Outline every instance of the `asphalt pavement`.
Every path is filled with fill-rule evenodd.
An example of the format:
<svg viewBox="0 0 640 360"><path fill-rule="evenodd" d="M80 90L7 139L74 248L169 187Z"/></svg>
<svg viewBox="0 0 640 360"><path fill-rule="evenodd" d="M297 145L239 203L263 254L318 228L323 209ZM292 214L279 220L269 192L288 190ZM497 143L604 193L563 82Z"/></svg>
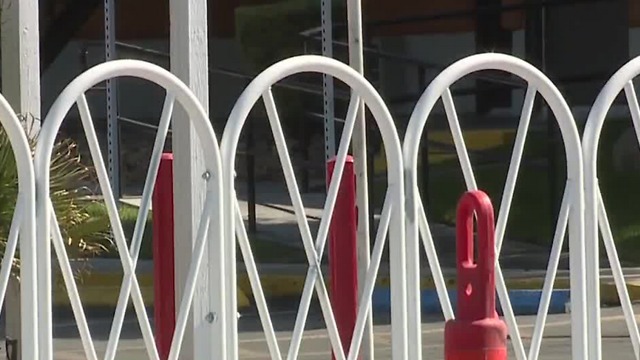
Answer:
<svg viewBox="0 0 640 360"><path fill-rule="evenodd" d="M618 360L635 359L625 322L620 307L603 308L602 317L603 351L606 357ZM569 359L571 346L570 339L570 314L559 314L548 316L539 359ZM242 316L239 325L240 330L239 343L240 359L270 359L265 340L257 314L248 313ZM309 318L298 359L321 359L325 360L330 358L330 344L320 311L312 311ZM87 359L73 321L68 318L56 320L54 335L55 359L66 360ZM129 360L148 359L135 317L128 316L123 329L122 338L116 358ZM428 359L443 359L444 324L440 318L429 318L423 320L423 358ZM295 311L282 311L271 314L282 354L286 355L291 337L291 331L295 318ZM374 331L375 345L375 354L377 359L389 359L391 355L391 331L385 315L377 317ZM112 319L103 318L90 318L90 325L99 358L104 353ZM535 316L518 316L519 328L527 353L535 321ZM509 346L509 359L516 359L513 348ZM640 308L639 304L634 307L636 314Z"/></svg>

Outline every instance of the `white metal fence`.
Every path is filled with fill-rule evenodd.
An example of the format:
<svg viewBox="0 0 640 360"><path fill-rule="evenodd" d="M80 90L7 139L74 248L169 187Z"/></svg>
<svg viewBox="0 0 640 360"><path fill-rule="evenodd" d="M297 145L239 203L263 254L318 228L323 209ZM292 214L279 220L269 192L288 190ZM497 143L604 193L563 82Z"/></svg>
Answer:
<svg viewBox="0 0 640 360"><path fill-rule="evenodd" d="M205 164L209 174L204 208L194 243L193 258L178 315L174 338L169 358L176 359L180 351L207 238L212 240L209 245L222 249L222 175L219 148L206 112L188 88L172 74L156 65L134 60L118 60L99 65L87 71L75 79L66 87L53 105L44 121L34 160L37 179L37 193L40 200L37 205L38 241L38 267L39 295L38 302L40 359L51 359L53 354L52 346L51 259L50 241L53 243L80 334L86 357L90 359L98 359L79 295L78 290L53 208L49 199L50 160L55 139L62 123L74 104L78 109L109 216L111 226L123 268L124 276L117 307L104 359L114 359L123 324L124 316L129 297L132 299L149 358L159 359L135 270L159 164L175 103L179 103L185 110L198 135L203 150ZM85 95L86 91L105 80L124 76L140 78L159 85L167 91L143 192L142 202L129 248L125 237L114 197ZM216 292L224 293L221 271ZM223 335L224 323L220 320L219 333ZM221 337L216 337L217 341L223 343ZM23 342L23 348L31 345ZM220 297L219 304L225 300Z"/></svg>
<svg viewBox="0 0 640 360"><path fill-rule="evenodd" d="M584 244L586 260L591 266L586 267L586 322L589 359L600 360L602 355L601 341L600 290L599 239L601 234L620 300L633 347L634 354L636 359L640 359L640 334L620 263L598 180L597 164L600 136L607 114L619 93L624 92L630 112L636 136L640 142L640 107L633 82L634 78L640 75L640 58L635 58L629 62L616 72L605 85L596 99L589 114L585 128L582 143L584 158L585 198L585 221L586 227Z"/></svg>
<svg viewBox="0 0 640 360"><path fill-rule="evenodd" d="M640 337L597 182L596 160L599 135L607 112L618 93L624 89L640 141L640 108L631 80L640 73L640 58L633 60L611 78L594 104L581 142L570 108L554 84L541 72L522 60L502 54L481 54L462 59L443 71L427 88L414 109L403 145L384 101L368 81L344 63L318 56L300 56L284 60L266 69L247 86L231 113L219 147L205 110L182 82L162 68L141 61L121 60L101 64L80 75L65 88L45 118L33 160L23 129L9 105L0 97L0 121L10 138L18 165L19 193L8 244L0 271L0 296L5 293L16 248L20 237L22 328L22 359L53 359L51 259L51 243L60 266L87 359L99 359L96 351L50 197L49 180L53 145L61 125L73 105L77 106L95 167L124 271L124 276L104 359L115 359L128 300L132 299L149 359L159 359L135 270L163 146L177 101L186 111L202 145L207 174L207 190L198 230L193 241L193 258L178 312L170 359L178 359L204 255L209 257L209 305L218 316L209 324L212 334L208 350L196 358L231 359L239 358L236 287L236 240L244 259L271 359L297 359L313 294L318 297L334 354L339 359L357 359L365 333L373 291L387 237L390 251L392 354L393 359L422 359L420 301L420 244L422 240L446 320L454 317L428 222L428 208L423 207L418 188L418 151L425 126L436 101L442 99L467 189L478 188L449 86L470 73L485 70L501 70L520 77L528 84L497 222L496 245L499 254L517 180L534 101L538 93L547 102L561 130L567 159L567 178L531 345L527 352L521 338L498 260L496 267L497 289L517 359L537 359L565 233L569 229L572 359L601 359L599 280L598 264L598 230L602 233L627 322L636 358L640 358ZM265 106L309 266L288 352L280 349L236 196L234 180L235 159L240 135L250 111L260 99ZM321 269L321 260L358 111L361 104L367 106L382 136L388 164L387 185L385 199L358 310L356 326L349 354L342 348ZM105 80L124 76L144 79L165 88L166 96L142 197L142 203L129 248L123 229L84 92ZM353 90L338 151L335 173L329 187L317 236L311 234L271 87L283 78L305 72L325 74L346 83Z"/></svg>
<svg viewBox="0 0 640 360"><path fill-rule="evenodd" d="M287 359L297 359L314 288L319 299L334 354L339 359L356 359L364 333L368 313L371 308L371 297L388 232L390 239L390 257L392 302L392 338L394 358L408 358L406 295L404 240L404 181L400 141L390 114L384 102L369 82L347 65L332 59L318 56L300 56L281 61L261 73L243 92L230 115L221 144L226 177L225 182L225 214L236 214L227 218L225 226L227 239L233 239L237 236L256 300L271 356L275 359L282 359L282 353L278 346L257 271L235 195L233 178L236 151L241 130L250 111L261 97L264 102L298 224L309 266ZM320 263L325 247L331 220L360 102L364 103L370 110L381 133L389 164L387 194L373 250L373 258L364 283L364 295L360 300L353 340L348 355L343 350L323 277ZM346 83L353 90L338 151L335 172L330 184L317 236L313 239L307 219L275 103L270 87L286 77L303 72L312 72L330 75ZM230 280L229 287L235 286L235 247L231 243L226 277ZM237 358L237 326L230 326L228 358ZM237 308L233 290L229 295L229 312Z"/></svg>
<svg viewBox="0 0 640 360"><path fill-rule="evenodd" d="M409 284L413 300L419 292L419 249L418 238L422 239L446 320L454 316L426 216L427 209L423 208L418 188L418 156L422 134L429 116L437 101L442 99L466 186L468 190L478 190L473 169L466 147L450 89L454 83L469 74L483 70L500 70L517 76L526 81L528 85L518 127L513 151L497 219L496 234L496 287L517 359L537 359L559 261L567 223L570 218L570 249L572 320L572 352L575 359L585 359L584 289L583 218L582 159L579 135L571 112L560 92L547 77L533 66L515 57L499 54L478 54L458 61L440 73L423 93L412 113L404 142L404 159L407 176L407 251ZM527 357L499 263L499 256L510 210L534 103L537 92L547 102L557 121L563 137L567 159L567 181L554 238L541 300L528 357ZM409 308L412 334L411 343L421 344L420 311L419 303L412 303ZM421 346L416 345L410 359L421 359Z"/></svg>

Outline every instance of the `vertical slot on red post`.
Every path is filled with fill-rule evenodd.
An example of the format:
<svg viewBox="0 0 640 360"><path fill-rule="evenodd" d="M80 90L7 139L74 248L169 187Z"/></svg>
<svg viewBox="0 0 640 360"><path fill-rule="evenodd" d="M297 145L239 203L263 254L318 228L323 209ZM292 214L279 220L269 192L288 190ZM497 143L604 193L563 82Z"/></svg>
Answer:
<svg viewBox="0 0 640 360"><path fill-rule="evenodd" d="M483 191L471 191L464 194L458 203L456 230L457 264L457 301L456 318L447 322L445 328L445 360L507 360L507 329L505 323L499 319L495 306L495 242L494 213L490 198ZM474 247L474 215L477 220L477 241Z"/></svg>

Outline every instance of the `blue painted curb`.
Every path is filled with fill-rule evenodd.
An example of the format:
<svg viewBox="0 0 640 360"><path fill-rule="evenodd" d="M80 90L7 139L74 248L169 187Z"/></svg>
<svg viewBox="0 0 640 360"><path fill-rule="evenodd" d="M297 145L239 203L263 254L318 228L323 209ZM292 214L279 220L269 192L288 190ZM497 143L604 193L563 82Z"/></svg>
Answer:
<svg viewBox="0 0 640 360"><path fill-rule="evenodd" d="M528 290L511 290L508 292L512 307L515 315L533 315L537 314L542 292L541 290ZM436 314L442 312L440 302L435 289L421 290L421 302L422 312L426 314ZM552 314L565 313L565 305L569 300L570 290L554 290L552 293L548 312ZM390 311L390 288L376 288L373 293L372 300L372 306L375 311ZM456 290L448 290L450 301L455 312L457 301L457 294ZM502 315L501 307L497 301L496 309L499 314Z"/></svg>

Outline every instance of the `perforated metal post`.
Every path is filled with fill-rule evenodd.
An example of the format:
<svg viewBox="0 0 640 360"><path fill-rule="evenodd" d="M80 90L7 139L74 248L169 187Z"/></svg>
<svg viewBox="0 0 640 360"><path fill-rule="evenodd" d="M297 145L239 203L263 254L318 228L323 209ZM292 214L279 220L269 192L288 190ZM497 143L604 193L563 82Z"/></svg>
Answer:
<svg viewBox="0 0 640 360"><path fill-rule="evenodd" d="M108 167L111 185L115 198L120 200L120 178L119 145L118 109L117 94L117 89L115 81L110 79L106 81L106 94L108 146ZM115 0L105 0L104 5L104 24L105 46L105 61L110 61L117 58L115 42L116 42L115 21Z"/></svg>
<svg viewBox="0 0 640 360"><path fill-rule="evenodd" d="M335 143L335 131L334 98L334 85L333 78L327 74L323 74L323 101L324 123L325 151L325 161L329 161L336 154ZM322 55L331 58L333 57L332 12L332 0L321 0L321 29Z"/></svg>

